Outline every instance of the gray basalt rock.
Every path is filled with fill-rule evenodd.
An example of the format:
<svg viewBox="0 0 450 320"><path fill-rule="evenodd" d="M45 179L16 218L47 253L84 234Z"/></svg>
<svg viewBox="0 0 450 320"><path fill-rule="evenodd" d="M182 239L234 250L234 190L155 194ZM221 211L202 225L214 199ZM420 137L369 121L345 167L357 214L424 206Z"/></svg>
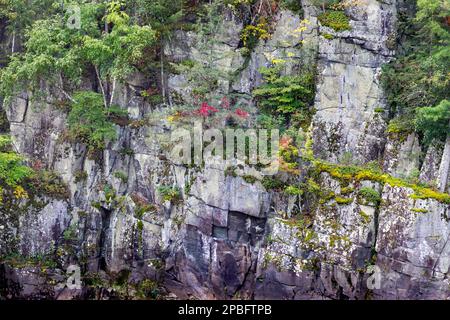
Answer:
<svg viewBox="0 0 450 320"><path fill-rule="evenodd" d="M283 187L266 191L263 173L238 161L224 161L212 158L199 165L187 165L171 160L171 131L175 127L167 119L176 110L170 106L180 99L190 103L193 88L186 75L166 73L169 105L150 105L140 94L152 84L145 74L137 74L115 88L113 102L129 112L129 119L116 127L117 138L92 157L84 144L65 140L67 113L54 106L33 101L24 92L7 110L15 149L32 163L39 159L42 168L56 172L68 186L69 195L67 200L49 199L31 204L24 201L16 215L5 209L0 213L0 298L100 299L125 296L125 291L134 297L142 280L156 281L168 297L202 299L411 299L448 299L449 295L450 227L449 206L432 199L413 199L414 190L365 180L346 183L327 173L316 174L316 191L308 191L310 181L303 179L311 167L302 162L302 175L294 177L284 173L273 177L304 191L301 195L289 195ZM393 59L397 9L397 1L368 0L354 8L346 8L352 30L337 32L320 24L317 17L322 10L303 0L304 17L282 9L275 18L272 38L260 42L247 59L243 56L239 37L244 23L227 10L210 52L221 53L214 66L224 72L232 72L235 77L221 82L217 94L244 94L249 101L252 90L263 81L258 69L289 54L304 59L313 66L318 56L315 114L311 128L314 156L336 162L349 153L360 163L383 160L384 169L395 176L407 176L420 169L418 136L410 135L403 141L388 138L386 132L386 101L379 80L382 65ZM200 36L194 32L178 31L164 49L168 61L180 62L187 59L203 63L206 56ZM432 146L427 151L420 173L421 180L434 185L438 179L443 154L438 146ZM85 282L81 290L69 290L65 285L69 265L81 265ZM374 204L360 195L363 187L381 195L382 201ZM162 196L160 187L173 188L177 193L173 198ZM374 288L367 284L380 271L381 283ZM286 75L295 72L297 66L287 66ZM41 258L54 258L48 267ZM42 88L57 99L58 93Z"/></svg>
<svg viewBox="0 0 450 320"><path fill-rule="evenodd" d="M320 33L332 34L332 40L320 36L318 71L319 76L315 101L317 112L314 117L313 126L314 151L317 156L337 162L343 154L347 152L352 153L355 159L361 162L366 162L379 159L382 154L385 141L384 134L385 124L382 118L374 112L387 106L379 80L381 66L392 58L394 53L388 46L387 40L395 30L396 16L396 3L371 0L364 5L356 6L345 10L346 14L349 18L351 30L337 32L330 28L321 26Z"/></svg>

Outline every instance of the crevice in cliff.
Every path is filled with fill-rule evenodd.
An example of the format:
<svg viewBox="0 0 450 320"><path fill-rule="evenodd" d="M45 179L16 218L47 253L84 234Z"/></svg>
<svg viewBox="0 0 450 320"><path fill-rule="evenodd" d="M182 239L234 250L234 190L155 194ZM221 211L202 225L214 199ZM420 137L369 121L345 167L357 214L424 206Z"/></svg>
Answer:
<svg viewBox="0 0 450 320"><path fill-rule="evenodd" d="M100 233L100 236L98 244L99 248L99 265L98 263L99 270L106 271L107 271L107 243L108 233L110 228L111 216L111 211L104 208L101 208L100 210L102 222L101 226L102 226Z"/></svg>

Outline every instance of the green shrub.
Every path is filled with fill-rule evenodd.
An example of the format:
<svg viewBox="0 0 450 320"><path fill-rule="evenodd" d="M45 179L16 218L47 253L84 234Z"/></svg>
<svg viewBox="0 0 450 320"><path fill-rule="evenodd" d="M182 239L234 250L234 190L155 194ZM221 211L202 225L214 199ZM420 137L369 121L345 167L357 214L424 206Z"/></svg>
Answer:
<svg viewBox="0 0 450 320"><path fill-rule="evenodd" d="M27 178L31 177L33 173L32 169L24 165L24 158L21 156L11 151L11 141L9 136L0 135L0 191L2 186L6 186L11 188L15 188L24 182Z"/></svg>
<svg viewBox="0 0 450 320"><path fill-rule="evenodd" d="M278 178L270 176L263 177L262 184L266 190L274 190L279 191L283 190L286 186L286 183L281 180Z"/></svg>
<svg viewBox="0 0 450 320"><path fill-rule="evenodd" d="M101 150L105 148L107 142L116 139L116 131L113 122L110 120L115 116L123 116L126 112L116 107L106 108L104 107L102 95L94 92L86 91L75 93L74 98L75 102L73 103L68 116L69 134L72 140L84 143L92 150Z"/></svg>
<svg viewBox="0 0 450 320"><path fill-rule="evenodd" d="M164 201L169 201L175 203L176 203L182 200L182 195L178 187L160 186L158 189L159 194L161 195Z"/></svg>
<svg viewBox="0 0 450 320"><path fill-rule="evenodd" d="M426 143L431 143L435 139L439 140L444 141L447 136L450 135L450 100L442 100L437 106L433 107L425 107L417 109L416 117L415 122L416 129L424 134L424 139Z"/></svg>
<svg viewBox="0 0 450 320"><path fill-rule="evenodd" d="M335 199L336 203L340 204L341 205L345 205L349 204L353 202L353 198L341 198L343 197L336 196Z"/></svg>
<svg viewBox="0 0 450 320"><path fill-rule="evenodd" d="M331 28L338 32L348 30L352 29L351 28L349 21L349 19L345 13L344 11L326 11L318 16L318 18L320 22L323 26L326 26Z"/></svg>
<svg viewBox="0 0 450 320"><path fill-rule="evenodd" d="M292 196L298 195L302 195L303 193L303 191L297 187L290 185L292 186L287 186L285 189L285 193L289 195L294 195Z"/></svg>
<svg viewBox="0 0 450 320"><path fill-rule="evenodd" d="M423 133L426 145L434 139L445 139L448 131L448 103L442 102L449 98L450 78L447 73L450 68L450 30L446 19L450 14L448 1L444 0L434 1L416 1L416 15L399 14L398 29L402 44L399 56L383 67L381 82L385 90L391 114L400 114L407 115L410 120L408 124L412 131L414 127L413 120L416 116L416 131Z"/></svg>
<svg viewBox="0 0 450 320"><path fill-rule="evenodd" d="M75 183L79 183L84 181L88 178L88 174L83 170L79 170L74 173Z"/></svg>
<svg viewBox="0 0 450 320"><path fill-rule="evenodd" d="M258 179L255 177L251 175L245 175L242 177L245 182L250 184L254 184Z"/></svg>
<svg viewBox="0 0 450 320"><path fill-rule="evenodd" d="M126 173L122 171L117 171L115 172L114 173L114 177L120 180L121 180L122 183L126 183L128 181L128 177Z"/></svg>
<svg viewBox="0 0 450 320"><path fill-rule="evenodd" d="M301 1L295 0L280 0L280 5L281 7L289 10L297 14L301 14L303 11L301 3Z"/></svg>
<svg viewBox="0 0 450 320"><path fill-rule="evenodd" d="M359 190L358 195L365 200L370 203L376 204L376 205L380 203L381 199L381 197L378 191L377 191L372 188L368 187L364 187Z"/></svg>
<svg viewBox="0 0 450 320"><path fill-rule="evenodd" d="M315 77L313 72L306 72L300 75L291 76L289 75L283 75L283 62L268 68L261 68L260 71L265 81L266 82L252 92L257 101L259 107L269 114L273 114L277 115L282 114L292 114L298 112L310 113L309 108L313 101L315 90ZM308 119L311 117L305 117Z"/></svg>
<svg viewBox="0 0 450 320"><path fill-rule="evenodd" d="M386 131L389 135L391 137L396 137L402 140L406 139L406 137L414 131L414 120L411 116L403 115L404 116L399 116L395 118L394 118L390 121Z"/></svg>
<svg viewBox="0 0 450 320"><path fill-rule="evenodd" d="M137 295L141 298L147 298L156 299L159 295L159 290L158 283L152 280L148 279L141 281L137 286Z"/></svg>

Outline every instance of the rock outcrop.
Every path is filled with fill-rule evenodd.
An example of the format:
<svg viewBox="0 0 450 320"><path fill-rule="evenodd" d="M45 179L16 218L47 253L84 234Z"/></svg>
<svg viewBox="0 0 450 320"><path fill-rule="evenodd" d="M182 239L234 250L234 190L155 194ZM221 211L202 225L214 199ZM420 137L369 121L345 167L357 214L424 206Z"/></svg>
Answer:
<svg viewBox="0 0 450 320"><path fill-rule="evenodd" d="M147 80L143 77L136 77L116 89L115 103L128 111L132 125L117 125L118 139L102 151L91 155L83 144L66 140L66 113L55 106L34 101L25 93L14 101L7 112L15 149L31 163L56 172L68 187L68 195L63 199L44 198L41 205L34 204L18 216L6 211L0 214L0 254L16 252L0 262L0 298L102 299L138 295L143 283L149 279L159 285L166 297L212 299L387 299L450 299L449 273L450 255L450 206L432 199L414 199L412 189L366 180L356 181L344 186L336 177L324 172L320 173L317 183L322 192L331 195L316 200L315 205L303 205L298 196L264 188L261 177L248 178L251 169L244 164L210 160L199 166L181 165L170 160L170 133L175 125L167 120L177 99L189 100L193 88L185 75L178 73L167 76L169 106L152 107L138 92ZM221 59L216 59L214 65L222 71L236 74L233 79L222 80L217 89L217 94L243 94L245 101L251 101L251 91L263 81L257 69L288 53L317 61L316 113L312 122L312 147L315 156L336 163L347 154L360 163L381 160L387 172L394 176L407 176L419 169L419 147L416 135L411 135L404 141L393 140L386 135L386 102L379 80L382 65L393 59L398 5L397 1L364 0L360 5L346 9L351 29L338 32L319 23L320 10L306 0L302 0L304 18L284 9L278 14L271 40L259 42L246 62L241 53L240 34L243 24L229 12L225 13L215 46L207 52L202 51L201 40L196 33L180 31L164 50L171 61L191 60L200 62L209 54L220 52ZM421 167L420 178L426 181L437 181L443 154L430 148ZM67 269L73 265L81 267L83 286L74 289L66 287ZM373 190L381 197L379 202L361 200L360 193L363 188ZM169 199L157 190L161 187L169 187L180 192ZM56 257L56 261L45 261L47 255ZM230 175L229 167L241 169ZM300 33L297 29L303 22L305 28ZM290 219L294 210L298 218ZM48 88L48 94L57 95Z"/></svg>

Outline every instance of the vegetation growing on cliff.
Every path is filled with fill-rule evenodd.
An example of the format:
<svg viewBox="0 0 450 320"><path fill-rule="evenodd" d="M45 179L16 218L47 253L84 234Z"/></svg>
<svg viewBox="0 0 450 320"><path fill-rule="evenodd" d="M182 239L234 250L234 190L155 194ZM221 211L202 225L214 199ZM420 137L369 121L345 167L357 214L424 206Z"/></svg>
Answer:
<svg viewBox="0 0 450 320"><path fill-rule="evenodd" d="M71 140L84 143L92 150L101 150L105 148L105 143L116 139L117 135L116 130L112 121L112 117L122 116L126 116L126 111L122 110L115 105L107 109L104 108L102 96L101 94L89 91L79 92L74 94L74 102L71 107L68 118L69 133Z"/></svg>
<svg viewBox="0 0 450 320"><path fill-rule="evenodd" d="M338 32L348 30L352 29L351 28L349 21L349 19L346 15L344 11L338 11L330 10L332 11L327 11L319 15L318 18L320 22L323 26L326 26L331 28Z"/></svg>
<svg viewBox="0 0 450 320"><path fill-rule="evenodd" d="M11 146L11 140L9 136L0 135L0 204L1 202L1 198L4 190L1 186L6 186L13 189L15 194L19 197L24 191L20 185L28 178L32 175L32 170L28 167L24 165L24 161L23 157L12 151Z"/></svg>
<svg viewBox="0 0 450 320"><path fill-rule="evenodd" d="M433 139L444 140L450 129L449 118L449 108L450 76L448 72L450 68L450 27L448 19L450 15L450 6L447 0L417 0L417 11L415 17L404 17L399 28L404 32L400 49L402 53L399 57L384 68L382 78L391 110L391 115L403 115L404 127L414 128L414 122L416 125L416 130L423 133L426 143L430 143Z"/></svg>

